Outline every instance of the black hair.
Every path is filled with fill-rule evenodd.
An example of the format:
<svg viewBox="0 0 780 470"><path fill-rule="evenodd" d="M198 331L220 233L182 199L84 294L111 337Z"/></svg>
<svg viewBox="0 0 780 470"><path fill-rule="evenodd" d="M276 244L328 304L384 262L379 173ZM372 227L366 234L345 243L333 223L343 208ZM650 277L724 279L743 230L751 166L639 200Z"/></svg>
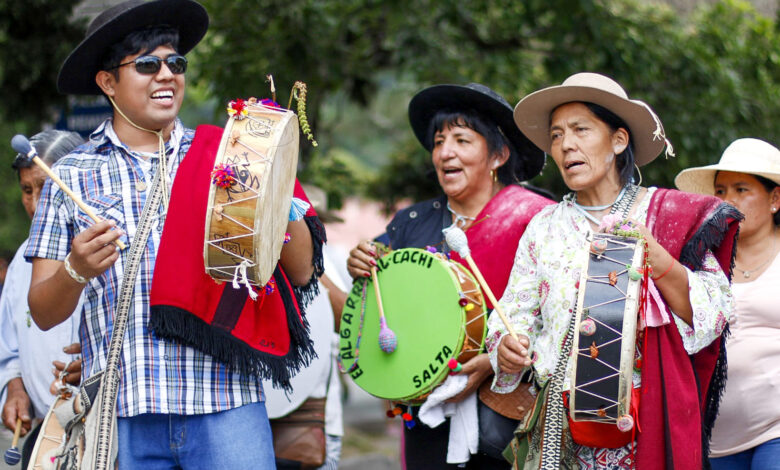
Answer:
<svg viewBox="0 0 780 470"><path fill-rule="evenodd" d="M47 130L34 135L30 140L40 159L49 166L51 166L62 157L70 153L73 149L82 144L84 140L78 133L74 132L59 130ZM17 178L20 178L20 170L24 168L28 168L33 166L33 162L25 156L19 154L14 160L11 167L16 170Z"/></svg>
<svg viewBox="0 0 780 470"><path fill-rule="evenodd" d="M635 162L633 143L633 139L631 135L631 131L627 124L618 116L606 108L597 104L589 102L582 102L597 118L603 122L614 132L621 128L625 129L628 134L629 138L628 144L624 151L616 155L616 165L620 181L623 186L632 181L633 173Z"/></svg>
<svg viewBox="0 0 780 470"><path fill-rule="evenodd" d="M141 29L128 34L123 40L116 43L111 46L101 62L101 70L109 71L119 81L119 73L117 68L125 57L137 54L143 55L153 51L158 47L163 46L170 46L178 52L179 36L178 30L167 25L157 25Z"/></svg>
<svg viewBox="0 0 780 470"><path fill-rule="evenodd" d="M776 187L780 186L773 181L765 177L756 174L750 173L744 173L753 177L765 188L768 193L771 193ZM780 209L773 214L773 221L776 226L780 226ZM717 177L721 170L715 172L713 179L713 185L717 179Z"/></svg>
<svg viewBox="0 0 780 470"><path fill-rule="evenodd" d="M754 177L766 188L766 190L770 193L776 188L780 185L769 179L765 177L754 174L750 175ZM780 225L780 211L776 211L773 215L773 221L776 226Z"/></svg>
<svg viewBox="0 0 780 470"><path fill-rule="evenodd" d="M483 114L471 109L456 110L452 109L440 109L432 118L429 125L426 140L426 147L432 149L436 133L451 126L466 127L480 134L486 140L489 158L501 153L504 148L509 149L509 157L505 163L497 169L497 180L503 184L507 185L519 182L515 175L522 170L520 160L516 150L495 122Z"/></svg>

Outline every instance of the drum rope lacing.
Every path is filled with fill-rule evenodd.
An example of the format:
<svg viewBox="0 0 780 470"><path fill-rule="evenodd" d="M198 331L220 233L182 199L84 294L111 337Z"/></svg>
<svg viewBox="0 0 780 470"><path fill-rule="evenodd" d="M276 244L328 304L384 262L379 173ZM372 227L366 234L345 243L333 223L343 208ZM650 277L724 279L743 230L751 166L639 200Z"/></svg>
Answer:
<svg viewBox="0 0 780 470"><path fill-rule="evenodd" d="M224 206L233 205L259 198L261 194L259 189L254 188L236 178L236 184L240 185L244 190L253 194L239 199L232 199L212 209L215 216L229 220L248 232L232 236L216 238L207 240L208 245L230 256L241 259L239 265L213 266L207 266L206 271L214 271L227 276L232 276L232 287L239 290L241 283L247 288L250 298L255 301L258 296L254 289L247 273L247 268L253 268L256 264L253 260L236 252L228 250L221 245L225 242L255 236L254 227L250 227L224 212ZM259 156L263 163L270 164L271 160L265 155L252 148L240 140L240 136L250 133L240 131L230 136L230 141L241 145ZM244 117L265 127L273 133L280 123L271 126L249 115ZM261 105L250 105L249 108L261 108L265 111L285 114L285 111ZM239 120L235 116L233 120Z"/></svg>
<svg viewBox="0 0 780 470"><path fill-rule="evenodd" d="M601 399L610 404L602 410L619 407L619 401L611 398L594 393L586 388L598 382L620 376L620 369L615 367L603 360L596 357L594 359L615 373L594 380L590 382L579 384L575 384L575 390ZM613 284L607 276L588 276L587 281L609 285L612 285L622 296L596 304L583 307L584 311L617 302L626 302L628 297L627 293L621 289L617 282ZM623 337L622 331L619 331L600 321L596 318L588 316L589 319L615 333L616 337L601 343L595 346L597 350L614 343L622 341ZM614 239L610 241L620 246L616 248L607 248L606 251L630 250L634 251L634 245ZM616 272L617 278L628 273L625 263L603 255L601 255L601 259L604 259L623 267L622 271ZM577 355L588 357L592 357L591 352L591 345L577 350ZM591 415L595 417L600 417L598 409L594 410L587 410L581 409L577 412Z"/></svg>

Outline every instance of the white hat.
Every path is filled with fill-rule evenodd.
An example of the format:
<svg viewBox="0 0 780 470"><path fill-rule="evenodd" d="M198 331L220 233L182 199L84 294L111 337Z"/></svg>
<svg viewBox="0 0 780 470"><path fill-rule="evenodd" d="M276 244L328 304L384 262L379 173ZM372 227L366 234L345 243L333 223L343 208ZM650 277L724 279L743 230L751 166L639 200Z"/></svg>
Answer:
<svg viewBox="0 0 780 470"><path fill-rule="evenodd" d="M680 190L695 193L713 195L715 190L714 185L715 176L718 171L738 172L761 176L780 184L780 150L765 141L753 138L742 138L733 142L726 148L717 164L686 169L679 173L675 179L675 184Z"/></svg>

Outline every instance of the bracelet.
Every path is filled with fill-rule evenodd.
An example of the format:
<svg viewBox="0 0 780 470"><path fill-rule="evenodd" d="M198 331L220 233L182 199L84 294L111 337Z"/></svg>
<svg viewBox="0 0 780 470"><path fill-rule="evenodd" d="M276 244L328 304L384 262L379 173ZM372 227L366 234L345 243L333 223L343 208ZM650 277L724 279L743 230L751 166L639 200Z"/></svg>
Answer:
<svg viewBox="0 0 780 470"><path fill-rule="evenodd" d="M665 271L659 276L655 278L652 278L653 281L657 281L664 277L664 276L670 272L676 260L673 257L672 261L666 271Z"/></svg>
<svg viewBox="0 0 780 470"><path fill-rule="evenodd" d="M67 273L77 282L81 284L86 284L88 281L88 279L80 275L74 270L69 261L70 253L64 258L64 265Z"/></svg>

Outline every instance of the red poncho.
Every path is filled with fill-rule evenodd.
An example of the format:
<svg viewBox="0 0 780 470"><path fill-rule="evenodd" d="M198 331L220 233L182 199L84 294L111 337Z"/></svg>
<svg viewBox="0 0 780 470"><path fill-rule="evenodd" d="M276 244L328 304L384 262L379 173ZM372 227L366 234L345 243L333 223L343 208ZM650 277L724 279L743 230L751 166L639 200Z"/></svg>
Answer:
<svg viewBox="0 0 780 470"><path fill-rule="evenodd" d="M206 216L211 176L223 129L213 126L199 126L190 149L181 163L174 183L168 212L156 261L152 285L150 330L161 337L180 341L235 367L243 373L252 374L287 387L289 378L313 356L313 350L302 311L302 302L314 298L316 287L316 277L304 288L295 288L288 280L281 266L277 265L273 278L275 287L269 295L262 289L257 289L257 301L250 300L245 286L235 290L229 282L218 284L206 273L203 256ZM322 274L322 245L325 240L324 230L311 206L304 217L311 231L314 250L315 277ZM294 196L307 201L300 184L296 181Z"/></svg>
<svg viewBox="0 0 780 470"><path fill-rule="evenodd" d="M687 355L675 322L660 327L646 329L646 346L643 354L642 387L639 414L640 431L637 446L637 469L687 470L702 469L707 452L711 428L725 382L725 351L723 344L727 332L709 346L692 356ZM673 256L692 270L700 269L706 250L711 250L730 279L739 220L743 217L736 209L714 197L691 194L672 190L658 189L651 200L646 224L658 242Z"/></svg>

